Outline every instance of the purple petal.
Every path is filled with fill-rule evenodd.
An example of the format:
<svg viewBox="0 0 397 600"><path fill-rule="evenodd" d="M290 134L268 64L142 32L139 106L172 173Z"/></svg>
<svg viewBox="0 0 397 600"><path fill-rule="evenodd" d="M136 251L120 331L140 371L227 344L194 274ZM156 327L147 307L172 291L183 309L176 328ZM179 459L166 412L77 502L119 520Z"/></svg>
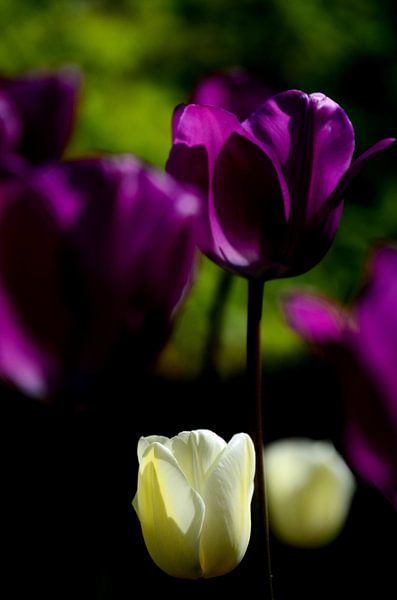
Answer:
<svg viewBox="0 0 397 600"><path fill-rule="evenodd" d="M216 107L192 105L188 105L182 110L177 107L175 117L178 126L174 128L174 144L183 146L188 151L193 148L198 147L202 147L205 149L208 162L208 179L211 180L214 169L217 156L225 142L233 132L241 132L241 125L234 115L222 109ZM180 169L178 164L174 164L172 149L167 168L176 178L185 181L183 169Z"/></svg>
<svg viewBox="0 0 397 600"><path fill-rule="evenodd" d="M329 98L319 93L308 95L297 90L293 90L276 95L269 100L242 125L253 134L265 148L273 148L282 166L289 186L291 197L291 218L295 219L297 214L300 221L309 222L326 202L338 184L350 165L354 149L354 131L350 121L341 107Z"/></svg>
<svg viewBox="0 0 397 600"><path fill-rule="evenodd" d="M352 466L363 479L376 488L390 500L393 505L397 510L397 469L396 465L397 445L396 431L390 424L388 416L379 405L379 398L371 389L371 383L361 375L362 379L361 385L349 389L354 398L347 398L347 426L345 436L346 453Z"/></svg>
<svg viewBox="0 0 397 600"><path fill-rule="evenodd" d="M218 251L219 238L222 238L224 248L230 246L225 238L214 216L214 210L212 200L212 184L216 161L219 153L224 144L233 132L243 132L240 124L235 116L219 108L192 105L188 105L182 113L177 111L178 124L174 136L174 143L167 164L167 171L179 181L196 186L203 194L208 207L202 212L204 216L200 244L202 251L219 261ZM238 263L246 263L237 251L230 247L228 253ZM214 233L218 239L216 243L213 237Z"/></svg>
<svg viewBox="0 0 397 600"><path fill-rule="evenodd" d="M373 261L368 285L359 303L357 310L357 318L359 330L356 340L356 349L366 369L368 369L381 392L388 406L389 416L392 420L397 432L397 387L396 368L397 346L397 249L390 247L379 249Z"/></svg>
<svg viewBox="0 0 397 600"><path fill-rule="evenodd" d="M137 369L147 368L162 347L170 330L175 312L191 281L196 244L196 222L199 209L198 199L176 183L171 177L144 166L132 157L72 161L32 172L29 181L11 181L3 184L0 202L0 374L30 393L43 394L62 386L76 376L79 381L88 381L102 370L121 340L129 340L129 358Z"/></svg>
<svg viewBox="0 0 397 600"><path fill-rule="evenodd" d="M344 387L346 414L346 424L345 441L347 454L353 467L368 483L374 486L390 500L397 510L397 444L396 425L391 416L388 405L384 400L383 392L379 387L379 382L373 378L371 370L364 366L357 353L344 362Z"/></svg>
<svg viewBox="0 0 397 600"><path fill-rule="evenodd" d="M225 141L233 131L240 131L240 124L234 115L214 107L205 107L193 105L185 106L181 105L174 111L173 126L173 145L166 166L167 172L174 176L178 181L196 186L207 196L211 185L216 158Z"/></svg>
<svg viewBox="0 0 397 600"><path fill-rule="evenodd" d="M198 199L176 184L171 177L143 167L137 160L127 157L103 160L95 159L69 162L61 170L70 190L77 196L79 207L84 207L71 233L75 250L79 257L80 282L85 288L84 294L90 305L89 329L93 333L102 329L103 335L102 344L96 333L95 346L85 352L92 358L102 347L104 351L118 331L114 324L115 317L127 319L131 334L139 334L148 315L161 310L168 323L190 280L196 240L194 229L199 207ZM68 210L73 216L76 203L70 201ZM53 205L59 205L60 199L51 194Z"/></svg>
<svg viewBox="0 0 397 600"><path fill-rule="evenodd" d="M34 395L44 393L59 374L59 358L65 359L66 342L71 324L70 315L63 294L63 288L60 270L64 253L62 235L54 218L37 193L23 183L14 181L11 185L2 185L0 221L0 287L1 309L0 323L2 346L0 370L5 377L10 379L26 392Z"/></svg>
<svg viewBox="0 0 397 600"><path fill-rule="evenodd" d="M19 321L18 316L14 313L12 305L0 289L0 329L2 336L0 340L0 370L2 378L15 385L26 395L39 398L45 396L48 391L48 380L52 379L54 369L50 354L43 349L39 347L36 340L30 339L29 334Z"/></svg>
<svg viewBox="0 0 397 600"><path fill-rule="evenodd" d="M350 183L361 171L368 159L374 155L390 147L397 140L394 138L387 138L379 141L368 149L355 160L353 162L340 183L336 192L336 200L342 196Z"/></svg>
<svg viewBox="0 0 397 600"><path fill-rule="evenodd" d="M339 201L337 205L332 207L328 206L326 211L318 213L315 220L305 227L296 227L294 222L286 237L285 250L279 262L279 277L292 276L303 274L318 264L328 251L334 239L338 229L343 210L343 202Z"/></svg>
<svg viewBox="0 0 397 600"><path fill-rule="evenodd" d="M192 95L192 103L196 104L217 106L226 110L236 115L241 122L252 114L258 107L270 97L273 93L264 83L253 77L245 71L238 69L229 72L219 73L215 73L202 79L196 87Z"/></svg>
<svg viewBox="0 0 397 600"><path fill-rule="evenodd" d="M353 468L369 483L377 488L397 507L397 382L395 374L397 351L397 248L385 247L377 251L372 262L367 285L357 303L355 312L352 316L337 310L332 303L312 295L302 294L293 294L285 301L285 310L289 324L307 340L324 349L328 358L338 369L342 378L346 412L346 451Z"/></svg>
<svg viewBox="0 0 397 600"><path fill-rule="evenodd" d="M349 387L346 391L348 414L347 447L351 462L364 479L376 487L397 507L397 382L395 374L397 351L397 249L390 247L383 247L376 252L372 261L367 285L356 306L357 331L352 331L348 339L357 366L349 370L347 381Z"/></svg>
<svg viewBox="0 0 397 600"><path fill-rule="evenodd" d="M69 139L74 124L78 90L80 83L80 77L77 70L68 68L50 74L32 74L20 78L0 80L0 90L11 104L21 123L21 130L15 152L25 157L32 163L36 164L60 158Z"/></svg>
<svg viewBox="0 0 397 600"><path fill-rule="evenodd" d="M172 142L175 143L175 141L179 124L180 119L183 114L186 107L186 105L184 104L179 104L179 105L175 107L172 117Z"/></svg>
<svg viewBox="0 0 397 600"><path fill-rule="evenodd" d="M197 184L208 197L207 222L203 228L207 234L200 239L200 249L221 265L243 274L257 275L267 270L273 249L271 244L284 229L289 207L288 192L277 160L273 162L266 152L250 141L250 134L243 129L234 115L218 108L189 105L180 116L174 144L166 169L181 181Z"/></svg>
<svg viewBox="0 0 397 600"><path fill-rule="evenodd" d="M11 180L25 173L27 167L26 162L23 158L17 155L6 152L0 156L0 178L2 183L8 180Z"/></svg>
<svg viewBox="0 0 397 600"><path fill-rule="evenodd" d="M197 146L189 147L184 144L177 143L173 145L167 162L166 169L168 173L175 177L179 182L192 186L197 192L202 194L206 202L209 193L210 183L210 178L207 149L203 146Z"/></svg>
<svg viewBox="0 0 397 600"><path fill-rule="evenodd" d="M327 344L341 341L344 329L346 325L346 316L342 309L333 303L323 297L306 293L301 293L295 292L290 294L284 299L283 304L288 324L300 335L310 342L319 345Z"/></svg>
<svg viewBox="0 0 397 600"><path fill-rule="evenodd" d="M289 204L288 191L282 176L268 156L261 148L237 133L233 133L225 143L219 154L216 164L213 183L213 196L214 210L210 217L210 224L218 255L223 256L228 264L245 275L262 276L271 269L279 242L284 238L286 232L287 212ZM236 262L235 250L239 255Z"/></svg>
<svg viewBox="0 0 397 600"><path fill-rule="evenodd" d="M0 91L0 154L12 152L16 146L21 134L21 123L18 115L6 95Z"/></svg>

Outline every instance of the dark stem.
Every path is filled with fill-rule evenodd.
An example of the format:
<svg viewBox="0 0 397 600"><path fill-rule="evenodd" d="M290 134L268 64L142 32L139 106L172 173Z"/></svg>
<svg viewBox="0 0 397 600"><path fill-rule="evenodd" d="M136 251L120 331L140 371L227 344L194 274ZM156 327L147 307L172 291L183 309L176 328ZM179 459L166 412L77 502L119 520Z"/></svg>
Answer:
<svg viewBox="0 0 397 600"><path fill-rule="evenodd" d="M218 349L224 318L226 304L233 280L233 275L227 271L221 269L212 303L211 304L208 316L209 327L203 355L204 359L203 367L202 371L204 376L212 376L216 374L216 356Z"/></svg>
<svg viewBox="0 0 397 600"><path fill-rule="evenodd" d="M263 434L262 395L261 378L262 372L260 326L261 322L264 287L264 281L253 279L248 281L248 312L247 335L247 373L249 396L249 400L255 408L254 413L254 423L252 427L252 433L256 455L255 492L259 528L257 539L260 553L260 563L265 571L266 585L270 600L274 599L273 591L271 565L269 527L266 487L263 459Z"/></svg>

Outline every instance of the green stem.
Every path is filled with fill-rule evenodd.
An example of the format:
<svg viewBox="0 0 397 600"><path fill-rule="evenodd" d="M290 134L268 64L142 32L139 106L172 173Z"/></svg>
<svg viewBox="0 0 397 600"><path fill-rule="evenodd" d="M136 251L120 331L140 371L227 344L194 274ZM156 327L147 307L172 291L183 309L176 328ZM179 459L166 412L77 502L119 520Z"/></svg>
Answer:
<svg viewBox="0 0 397 600"><path fill-rule="evenodd" d="M249 393L249 399L253 404L255 408L254 412L255 420L252 430L256 456L255 490L259 522L258 543L260 554L263 560L263 567L266 571L266 581L270 599L274 600L272 580L269 527L266 486L263 459L263 435L262 394L261 379L262 371L260 326L261 322L264 288L264 281L253 279L248 281L248 312L247 335L247 374Z"/></svg>

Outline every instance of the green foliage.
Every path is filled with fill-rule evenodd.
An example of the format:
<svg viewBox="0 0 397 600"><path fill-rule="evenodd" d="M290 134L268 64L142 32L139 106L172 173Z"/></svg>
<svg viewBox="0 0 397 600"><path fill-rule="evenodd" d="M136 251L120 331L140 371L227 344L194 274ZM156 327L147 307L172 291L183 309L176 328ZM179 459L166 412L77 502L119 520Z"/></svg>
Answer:
<svg viewBox="0 0 397 600"><path fill-rule="evenodd" d="M75 64L81 68L85 80L78 124L68 155L77 155L95 152L133 152L162 168L169 152L171 114L175 105L187 99L194 83L207 72L233 66L242 66L261 77L276 90L294 87L309 91L324 91L345 107L353 121L360 151L379 138L397 134L397 31L394 1L338 0L330 4L322 0L123 0L1 0L0 72L11 75L34 69L48 69L67 64ZM359 288L365 259L372 244L378 240L397 236L395 153L392 149L387 157L381 156L360 178L361 183L349 192L342 224L333 248L322 263L306 275L287 281L273 282L267 286L264 322L264 354L268 360L287 360L303 350L302 344L284 324L278 300L286 288L300 285L311 286L342 301L348 301ZM203 258L198 271L197 280L160 366L179 376L197 373L202 363L202 351L208 326L208 312L219 272L216 267ZM234 282L225 317L225 325L218 363L224 374L241 368L244 362L245 308L245 281Z"/></svg>

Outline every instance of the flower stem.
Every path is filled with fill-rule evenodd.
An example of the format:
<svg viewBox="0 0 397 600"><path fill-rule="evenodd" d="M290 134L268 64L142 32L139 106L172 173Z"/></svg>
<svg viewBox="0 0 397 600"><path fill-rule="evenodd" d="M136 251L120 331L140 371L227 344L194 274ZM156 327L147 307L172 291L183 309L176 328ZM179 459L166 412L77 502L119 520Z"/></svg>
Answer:
<svg viewBox="0 0 397 600"><path fill-rule="evenodd" d="M270 600L274 599L272 580L269 527L266 487L263 459L263 428L261 374L262 374L260 326L261 322L264 288L264 280L250 279L248 283L248 312L247 335L247 374L249 394L249 400L254 404L254 423L252 429L254 443L256 454L256 466L255 483L257 511L259 526L257 541L265 575L267 590Z"/></svg>

